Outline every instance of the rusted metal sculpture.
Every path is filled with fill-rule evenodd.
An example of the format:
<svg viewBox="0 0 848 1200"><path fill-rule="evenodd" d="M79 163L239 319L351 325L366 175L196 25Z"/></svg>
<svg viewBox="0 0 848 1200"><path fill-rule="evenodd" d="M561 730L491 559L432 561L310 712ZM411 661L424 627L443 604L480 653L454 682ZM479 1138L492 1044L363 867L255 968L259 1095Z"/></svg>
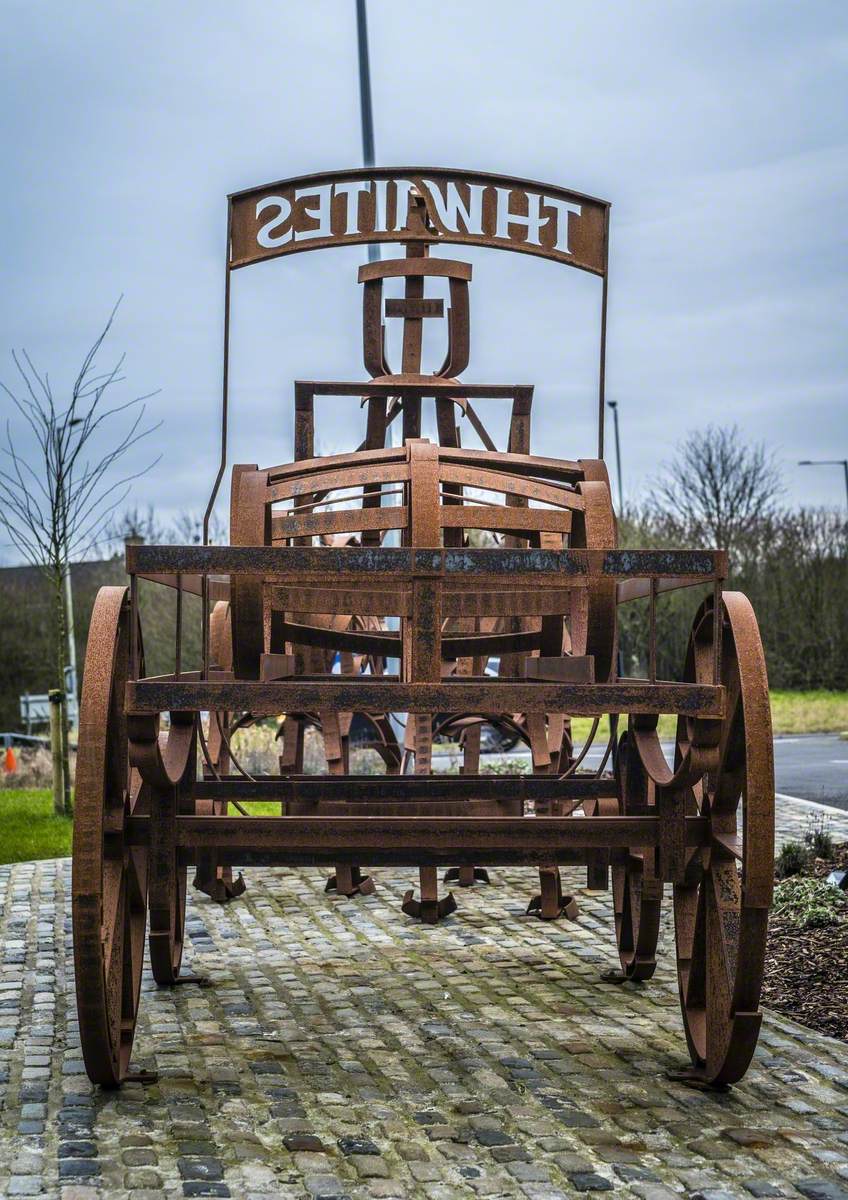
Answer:
<svg viewBox="0 0 848 1200"><path fill-rule="evenodd" d="M575 915L575 901L563 892L559 867L584 863L590 888L612 886L621 981L649 979L654 970L664 883L672 884L681 1002L695 1083L722 1086L742 1077L755 1048L772 872L774 783L767 681L757 625L745 596L722 589L728 564L722 550L619 550L602 447L608 206L599 200L524 181L452 171L373 170L294 180L231 197L228 222L227 329L233 271L256 261L318 247L374 242L401 242L406 256L362 266L365 381L295 383L293 462L277 466L237 465L232 471L230 547L127 547L130 587L102 589L92 618L82 695L73 874L73 922L80 1031L86 1068L94 1081L115 1087L127 1074L137 1012L148 907L152 971L161 985L179 980L188 864L196 865L195 884L221 903L244 889L234 864L326 865L335 869L327 885L349 896L374 890L361 865L418 865L421 895L406 894L403 912L432 923L456 908L453 895L438 897L437 867L463 887L487 876L481 864L538 866L541 886L529 909L544 918ZM602 279L598 458L573 461L531 454L532 387L459 382L469 360L469 264L430 254L439 243L480 244L534 254L594 273ZM660 593L697 584L707 593L696 615L681 682L656 679L656 608ZM136 591L140 577L176 589L175 670L156 679L145 675ZM326 395L361 399L366 409L365 436L356 451L315 456L315 398ZM285 712L279 774L256 777L242 768L231 741L240 725ZM640 598L649 604L648 678L617 675L617 605ZM480 774L480 728L486 722L508 728L530 747L532 776ZM443 299L424 294L433 277L449 281L448 349L439 372L422 374L422 321L445 316ZM568 721L578 715L610 718L611 735L599 769L580 769L590 742L575 756ZM350 774L350 729L354 714L365 715L386 774ZM182 667L183 596L202 597L203 657L199 671ZM434 731L462 731L463 769L458 776L431 773ZM498 450L480 414L495 398L512 404L507 445ZM303 775L304 729L319 728L328 766L324 775ZM402 362L394 373L387 361L382 315L403 320ZM656 731L660 713L677 714L675 757L667 762ZM226 468L227 381L225 352L222 454L205 526ZM433 402L438 444L421 437L423 402ZM271 798L281 804L278 817L249 817L250 804ZM384 299L387 280L403 280L404 297ZM470 428L481 446L461 445L459 427ZM391 719L406 712L406 734L399 740ZM402 445L389 444L394 421L402 425ZM485 674L491 657L499 660L497 677Z"/></svg>

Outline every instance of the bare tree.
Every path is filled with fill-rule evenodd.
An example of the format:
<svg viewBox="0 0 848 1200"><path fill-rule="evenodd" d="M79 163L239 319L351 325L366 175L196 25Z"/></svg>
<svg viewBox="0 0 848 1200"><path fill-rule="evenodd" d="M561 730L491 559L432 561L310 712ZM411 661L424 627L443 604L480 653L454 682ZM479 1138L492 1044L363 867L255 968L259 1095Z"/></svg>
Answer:
<svg viewBox="0 0 848 1200"><path fill-rule="evenodd" d="M17 551L45 574L52 588L55 647L55 688L64 692L64 673L69 614L66 587L70 561L86 557L103 536L116 507L126 498L132 481L150 469L158 459L133 472L115 479L115 468L156 426L144 425L145 402L153 393L110 405L113 386L123 382L123 354L109 370L99 371L97 357L111 328L118 304L85 357L66 406L56 400L47 374L40 374L26 351L11 353L19 378L17 391L0 383L30 434L20 444L13 434L12 421L7 419L0 477L0 521ZM54 777L54 798L62 798L61 809L71 811L67 707L62 708L63 741L60 781ZM21 448L26 441L34 441L30 452ZM124 416L119 430L115 421Z"/></svg>
<svg viewBox="0 0 848 1200"><path fill-rule="evenodd" d="M145 509L135 506L126 508L122 514L113 516L104 532L103 542L107 544L113 557L123 557L125 544L132 541L150 544L162 544L169 540L165 528L161 525L152 504Z"/></svg>
<svg viewBox="0 0 848 1200"><path fill-rule="evenodd" d="M762 443L746 444L737 427L708 426L705 430L693 432L678 446L674 460L664 465L649 497L648 506L665 525L670 536L694 543L709 544L737 555L743 551L745 542L775 510L775 504L783 489L780 474L772 456Z"/></svg>
<svg viewBox="0 0 848 1200"><path fill-rule="evenodd" d="M150 544L200 545L203 539L204 514L188 510L180 511L168 524L164 523L151 504L146 509L135 506L128 507L119 515L115 515L109 523L102 540L114 557L122 557L126 541L139 541ZM218 512L213 511L210 518L209 533L210 544L227 544L227 529Z"/></svg>
<svg viewBox="0 0 848 1200"><path fill-rule="evenodd" d="M164 540L178 544L189 545L200 545L203 540L203 514L190 511L184 511L177 516L172 523L170 533ZM211 544L221 544L226 542L227 531L218 513L214 511L211 515L209 530L209 540Z"/></svg>

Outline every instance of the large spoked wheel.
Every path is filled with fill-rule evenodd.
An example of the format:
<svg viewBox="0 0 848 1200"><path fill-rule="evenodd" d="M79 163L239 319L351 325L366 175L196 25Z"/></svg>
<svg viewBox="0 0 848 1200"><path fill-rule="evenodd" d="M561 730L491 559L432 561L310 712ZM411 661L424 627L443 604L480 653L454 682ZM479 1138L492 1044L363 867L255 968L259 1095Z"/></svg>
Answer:
<svg viewBox="0 0 848 1200"><path fill-rule="evenodd" d="M653 848L630 848L619 858L613 858L612 879L616 939L621 964L622 980L645 981L652 977L656 968L656 953L660 927L662 894L662 883L655 874ZM616 773L620 795L618 811L627 816L647 815L654 811L654 789L625 731L621 737L616 758Z"/></svg>
<svg viewBox="0 0 848 1200"><path fill-rule="evenodd" d="M98 594L89 631L80 712L80 732L76 779L72 883L72 911L76 991L81 1043L86 1070L93 1083L115 1088L127 1075L137 1017L145 940L148 856L146 848L128 846L126 837L127 819L142 812L147 800L138 772L130 769L123 695L129 671L130 637L130 606L126 587L103 587Z"/></svg>
<svg viewBox="0 0 848 1200"><path fill-rule="evenodd" d="M686 809L709 819L710 844L695 851L687 864L685 881L674 886L674 909L679 987L686 1034L696 1077L709 1084L733 1084L743 1076L753 1056L761 1022L759 1003L765 957L768 911L772 900L774 836L774 780L772 736L766 669L757 623L749 600L739 592L724 593L719 675L726 692L726 711L721 726L717 767L690 791ZM691 634L686 667L686 680L705 683L713 681L713 603L709 599L698 611ZM690 725L681 717L678 727L677 759L682 760L690 744Z"/></svg>

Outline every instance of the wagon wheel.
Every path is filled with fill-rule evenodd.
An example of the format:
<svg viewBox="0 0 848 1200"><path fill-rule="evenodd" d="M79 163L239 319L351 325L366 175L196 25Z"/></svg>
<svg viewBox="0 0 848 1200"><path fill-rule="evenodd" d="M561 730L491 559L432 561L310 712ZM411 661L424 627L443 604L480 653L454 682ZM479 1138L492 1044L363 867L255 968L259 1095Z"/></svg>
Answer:
<svg viewBox="0 0 848 1200"><path fill-rule="evenodd" d="M774 805L773 749L766 668L756 620L749 600L739 592L724 593L719 677L726 690L726 711L721 726L717 769L695 786L687 800L687 810L709 819L710 844L695 850L687 865L684 881L674 886L674 907L679 989L688 1045L694 1068L686 1077L708 1084L728 1085L742 1078L752 1058L762 1018L758 1009L765 956L768 914L773 887ZM713 656L713 605L710 599L701 606L693 626L686 663L686 680L711 683ZM688 748L691 730L685 718L679 719L677 742L678 762Z"/></svg>
<svg viewBox="0 0 848 1200"><path fill-rule="evenodd" d="M621 964L621 972L608 972L603 976L606 982L645 981L652 977L656 968L656 952L660 927L662 892L662 881L656 877L652 851L648 848L629 847L612 862L612 883L616 940ZM631 750L626 730L620 738L615 767L620 799L607 802L608 810L601 808L601 814L630 816L650 814L654 801L653 788L637 754Z"/></svg>
<svg viewBox="0 0 848 1200"><path fill-rule="evenodd" d="M91 1081L107 1087L117 1086L127 1076L137 1017L144 950L148 864L147 849L126 844L127 818L146 809L148 798L138 773L129 767L124 691L129 672L130 636L130 609L126 587L103 587L98 593L90 624L80 711L80 733L76 780L72 883L72 915L77 1005L84 1063Z"/></svg>

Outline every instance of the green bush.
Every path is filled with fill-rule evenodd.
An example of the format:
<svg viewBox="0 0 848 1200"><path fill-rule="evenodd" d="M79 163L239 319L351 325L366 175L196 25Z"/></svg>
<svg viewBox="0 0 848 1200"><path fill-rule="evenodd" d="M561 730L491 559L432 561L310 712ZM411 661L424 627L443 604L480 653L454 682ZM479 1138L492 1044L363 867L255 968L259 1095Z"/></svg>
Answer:
<svg viewBox="0 0 848 1200"><path fill-rule="evenodd" d="M773 911L776 916L781 917L802 930L824 927L837 924L848 914L848 900L839 888L824 881L806 877L796 876L778 884L775 890Z"/></svg>
<svg viewBox="0 0 848 1200"><path fill-rule="evenodd" d="M831 859L833 855L833 838L829 828L830 821L827 815L822 814L810 818L807 829L804 835L804 843L814 858Z"/></svg>
<svg viewBox="0 0 848 1200"><path fill-rule="evenodd" d="M481 773L485 774L506 775L526 774L531 773L531 765L529 759L519 759L493 756L488 762L484 761L481 765Z"/></svg>
<svg viewBox="0 0 848 1200"><path fill-rule="evenodd" d="M807 864L809 856L807 848L800 842L791 840L784 843L778 854L775 865L775 870L778 878L784 880L801 873Z"/></svg>

